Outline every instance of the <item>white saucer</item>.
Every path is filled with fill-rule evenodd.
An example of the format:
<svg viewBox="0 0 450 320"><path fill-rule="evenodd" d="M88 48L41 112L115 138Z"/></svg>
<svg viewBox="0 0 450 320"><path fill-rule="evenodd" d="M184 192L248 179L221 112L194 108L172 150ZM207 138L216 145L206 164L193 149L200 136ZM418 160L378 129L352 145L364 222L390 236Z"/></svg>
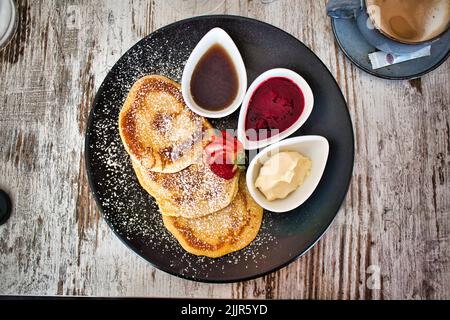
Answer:
<svg viewBox="0 0 450 320"><path fill-rule="evenodd" d="M13 0L0 0L0 49L6 46L6 45L13 36L16 30L17 26L17 20L18 15L16 6Z"/></svg>

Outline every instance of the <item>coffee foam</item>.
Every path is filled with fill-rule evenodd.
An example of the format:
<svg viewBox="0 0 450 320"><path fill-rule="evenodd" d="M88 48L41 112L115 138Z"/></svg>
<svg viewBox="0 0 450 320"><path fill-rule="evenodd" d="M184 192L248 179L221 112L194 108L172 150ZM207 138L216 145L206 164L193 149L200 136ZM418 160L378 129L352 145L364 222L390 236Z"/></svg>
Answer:
<svg viewBox="0 0 450 320"><path fill-rule="evenodd" d="M367 0L368 12L376 27L395 39L410 42L419 42L428 40L438 35L447 29L450 18L450 0Z"/></svg>

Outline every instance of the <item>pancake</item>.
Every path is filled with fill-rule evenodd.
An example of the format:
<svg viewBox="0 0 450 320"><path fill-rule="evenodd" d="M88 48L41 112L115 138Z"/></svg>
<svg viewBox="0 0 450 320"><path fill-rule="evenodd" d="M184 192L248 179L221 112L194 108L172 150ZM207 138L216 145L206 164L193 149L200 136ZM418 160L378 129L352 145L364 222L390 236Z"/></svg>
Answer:
<svg viewBox="0 0 450 320"><path fill-rule="evenodd" d="M135 162L133 164L135 172L142 187L156 199L161 213L168 216L180 216L188 218L193 218L205 216L222 209L229 205L237 193L238 187L239 174L230 180L226 180L213 173L205 162L201 161L175 173L157 173L144 168Z"/></svg>
<svg viewBox="0 0 450 320"><path fill-rule="evenodd" d="M119 116L119 129L121 138L126 149L132 159L146 169L157 172L170 173L177 172L187 167L196 161L202 150L202 131L212 128L207 120L191 111L184 102L179 84L165 77L156 75L150 75L141 78L132 87L123 106Z"/></svg>
<svg viewBox="0 0 450 320"><path fill-rule="evenodd" d="M192 254L214 258L220 257L229 253L240 250L245 247L253 241L258 233L262 222L263 210L253 199L248 192L244 177L241 178L239 184L239 190L232 202L225 208L219 211L204 217L191 219L187 219L182 217L175 217L163 216L163 221L165 226L175 237L183 248Z"/></svg>

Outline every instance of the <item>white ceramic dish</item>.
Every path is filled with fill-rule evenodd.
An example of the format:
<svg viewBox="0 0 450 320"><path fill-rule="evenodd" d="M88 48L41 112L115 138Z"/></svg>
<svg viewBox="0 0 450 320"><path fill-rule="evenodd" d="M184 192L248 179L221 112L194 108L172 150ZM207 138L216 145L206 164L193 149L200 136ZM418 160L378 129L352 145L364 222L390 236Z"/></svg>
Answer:
<svg viewBox="0 0 450 320"><path fill-rule="evenodd" d="M219 118L224 117L234 112L241 104L244 98L247 87L247 75L245 66L239 50L229 35L222 28L213 28L201 39L192 52L188 59L183 72L181 84L183 97L188 107L196 113L202 116L210 118ZM191 94L190 82L195 68L202 56L215 44L221 45L229 55L236 69L239 83L239 90L233 102L225 109L218 111L210 111L202 108L196 104Z"/></svg>
<svg viewBox="0 0 450 320"><path fill-rule="evenodd" d="M243 144L245 149L252 150L259 149L283 139L289 136L296 131L303 125L310 115L312 111L314 103L314 99L312 91L307 82L298 74L292 70L281 68L275 68L267 71L258 76L250 86L244 98L240 112L237 131L237 137ZM245 120L250 100L260 84L273 77L281 77L289 79L298 85L304 96L304 109L301 115L293 125L284 131L274 136L256 141L248 140L245 131Z"/></svg>
<svg viewBox="0 0 450 320"><path fill-rule="evenodd" d="M329 144L326 138L319 136L312 135L308 136L300 136L287 139L274 144L264 149L251 160L246 175L246 180L249 191L252 196L258 204L269 211L278 212L284 212L292 210L304 203L313 193L319 183L325 168L327 162L329 151ZM261 166L268 160L270 156L282 151L296 151L307 157L311 160L312 164L310 175L305 179L304 184L291 193L284 199L279 199L272 201L268 201L262 193L255 186L255 182L258 176Z"/></svg>
<svg viewBox="0 0 450 320"><path fill-rule="evenodd" d="M15 29L17 26L16 8L12 0L0 0L0 49L2 49L12 37L14 35Z"/></svg>

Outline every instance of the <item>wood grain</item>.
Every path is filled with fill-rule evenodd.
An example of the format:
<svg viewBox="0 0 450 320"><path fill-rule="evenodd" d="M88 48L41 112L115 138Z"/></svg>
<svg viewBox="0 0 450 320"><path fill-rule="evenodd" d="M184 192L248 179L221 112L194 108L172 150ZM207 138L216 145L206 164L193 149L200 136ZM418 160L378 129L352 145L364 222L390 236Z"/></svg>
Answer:
<svg viewBox="0 0 450 320"><path fill-rule="evenodd" d="M450 112L449 61L420 79L409 81L386 81L371 76L354 67L343 55L334 41L329 20L325 14L325 0L232 1L111 1L59 1L19 0L20 19L18 32L11 44L0 53L0 186L12 196L14 211L8 223L0 227L0 294L199 297L234 298L407 299L450 298ZM249 16L278 26L301 40L317 54L332 72L344 94L352 116L356 140L356 159L353 179L346 199L335 221L324 237L304 256L284 269L253 281L222 285L202 284L179 279L155 269L123 245L113 234L101 217L88 188L84 165L83 136L87 118L95 93L108 71L126 50L145 35L171 22L204 13L222 13Z"/></svg>

